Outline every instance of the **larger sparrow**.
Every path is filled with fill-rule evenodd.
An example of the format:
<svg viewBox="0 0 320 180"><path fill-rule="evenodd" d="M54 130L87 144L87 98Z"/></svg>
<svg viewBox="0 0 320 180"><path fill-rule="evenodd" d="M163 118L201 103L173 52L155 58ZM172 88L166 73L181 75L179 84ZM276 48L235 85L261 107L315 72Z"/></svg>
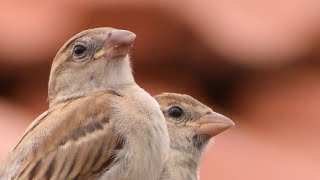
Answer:
<svg viewBox="0 0 320 180"><path fill-rule="evenodd" d="M146 92L136 84L132 74L128 53L136 37L134 33L124 30L119 30L111 28L99 28L84 31L76 35L66 42L56 55L52 65L49 83L49 109L37 118L30 126L0 167L0 179L114 179L118 180L125 179L139 180L144 179L152 180L160 178L161 172L169 152L169 138L164 117L157 102Z"/></svg>
<svg viewBox="0 0 320 180"><path fill-rule="evenodd" d="M155 96L155 98L159 103L166 119L170 138L170 146L171 148L168 160L166 163L161 180L196 180L200 177L198 171L201 157L206 146L211 138L234 125L233 121L226 117L213 111L208 107L190 96L186 95L171 93L165 93Z"/></svg>

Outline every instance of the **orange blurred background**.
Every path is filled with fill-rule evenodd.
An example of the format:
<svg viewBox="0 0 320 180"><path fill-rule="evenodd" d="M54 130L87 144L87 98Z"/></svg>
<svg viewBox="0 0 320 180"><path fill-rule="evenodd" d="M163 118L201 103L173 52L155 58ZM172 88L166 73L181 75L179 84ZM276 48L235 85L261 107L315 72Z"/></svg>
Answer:
<svg viewBox="0 0 320 180"><path fill-rule="evenodd" d="M220 179L271 180L320 180L320 141L316 139L320 134L320 1L316 0L250 0L238 1L208 0L199 2L188 0L180 1L117 0L101 1L97 0L45 1L30 0L26 2L3 0L0 8L0 159L2 160L31 121L47 108L47 84L51 62L55 54L65 41L75 34L85 29L104 26L127 29L136 33L137 37L132 54L136 79L139 84L153 95L163 92L187 93L208 104L216 111L231 117L236 123L236 127L218 136L204 157L200 174L202 180Z"/></svg>

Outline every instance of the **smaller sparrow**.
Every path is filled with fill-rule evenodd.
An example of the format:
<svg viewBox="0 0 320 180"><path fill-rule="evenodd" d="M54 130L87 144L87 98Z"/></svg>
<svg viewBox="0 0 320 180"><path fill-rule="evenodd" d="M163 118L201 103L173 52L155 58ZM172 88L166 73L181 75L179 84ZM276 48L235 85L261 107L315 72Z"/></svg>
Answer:
<svg viewBox="0 0 320 180"><path fill-rule="evenodd" d="M170 150L169 157L165 165L161 179L162 180L194 180L199 179L199 166L202 155L210 139L211 139L216 135L234 126L234 122L228 118L215 112L210 108L188 95L185 95L173 93L164 93L153 97L157 100L166 119L168 129L170 138Z"/></svg>

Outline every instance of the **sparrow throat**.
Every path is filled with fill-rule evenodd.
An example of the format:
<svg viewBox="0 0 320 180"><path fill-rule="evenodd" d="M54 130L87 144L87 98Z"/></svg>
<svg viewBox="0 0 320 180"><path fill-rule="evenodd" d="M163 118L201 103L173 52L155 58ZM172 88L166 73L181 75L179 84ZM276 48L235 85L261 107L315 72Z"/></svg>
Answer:
<svg viewBox="0 0 320 180"><path fill-rule="evenodd" d="M128 56L119 59L103 60L94 60L97 61L91 64L87 64L88 66L80 68L75 68L66 72L62 71L52 71L50 76L49 87L49 94L48 98L50 107L56 104L67 100L74 99L90 95L91 94L110 89L117 89L124 86L134 85L136 84L133 76L132 71L131 65Z"/></svg>

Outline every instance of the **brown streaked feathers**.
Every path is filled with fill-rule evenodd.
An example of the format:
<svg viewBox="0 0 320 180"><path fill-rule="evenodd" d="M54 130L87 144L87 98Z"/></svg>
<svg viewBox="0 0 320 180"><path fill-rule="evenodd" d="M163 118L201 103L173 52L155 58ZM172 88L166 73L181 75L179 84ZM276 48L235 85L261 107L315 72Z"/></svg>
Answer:
<svg viewBox="0 0 320 180"><path fill-rule="evenodd" d="M25 137L21 141L22 146L18 146L14 151L24 151L28 143L30 136L36 136L44 131L50 131L48 136L43 139L38 140L37 148L28 155L26 160L22 164L14 179L72 179L76 178L81 179L86 179L100 176L102 172L106 171L116 162L115 155L116 151L122 148L124 141L119 134L113 131L112 124L112 120L110 102L112 104L114 93L97 93L96 95L80 98L73 101L65 102L61 104L53 110L37 124L31 128L32 131L27 132Z"/></svg>

